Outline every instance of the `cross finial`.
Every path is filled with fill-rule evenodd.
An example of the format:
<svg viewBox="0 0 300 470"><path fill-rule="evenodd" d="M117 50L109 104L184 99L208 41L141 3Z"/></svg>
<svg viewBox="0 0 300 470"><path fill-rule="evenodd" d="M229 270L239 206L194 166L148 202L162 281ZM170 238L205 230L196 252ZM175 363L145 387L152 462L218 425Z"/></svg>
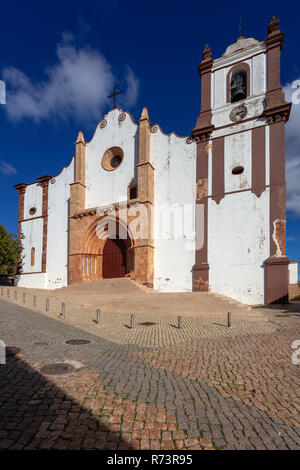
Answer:
<svg viewBox="0 0 300 470"><path fill-rule="evenodd" d="M239 36L241 39L242 35L242 18L240 18L239 23Z"/></svg>
<svg viewBox="0 0 300 470"><path fill-rule="evenodd" d="M117 93L116 88L117 87L114 87L113 92L111 95L107 96L107 99L113 98L114 102L113 110L114 109L117 107L116 104L116 96L122 93L122 91L118 91Z"/></svg>

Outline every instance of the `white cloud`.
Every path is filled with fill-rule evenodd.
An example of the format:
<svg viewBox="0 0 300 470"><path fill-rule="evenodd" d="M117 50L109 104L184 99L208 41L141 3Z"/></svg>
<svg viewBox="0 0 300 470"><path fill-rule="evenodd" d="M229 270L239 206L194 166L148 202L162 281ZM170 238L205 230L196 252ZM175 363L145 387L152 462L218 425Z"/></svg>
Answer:
<svg viewBox="0 0 300 470"><path fill-rule="evenodd" d="M5 68L2 74L7 86L7 101L6 110L9 118L14 121L18 121L24 118L31 118L37 122L54 117L66 119L74 119L82 122L100 119L104 109L108 105L107 96L111 93L115 79L110 65L98 51L87 48L76 48L71 34L63 34L63 41L57 46L57 63L45 70L45 80L33 83L23 72L14 67ZM127 69L126 74L127 89L123 98L129 108L135 104L137 96L137 80L131 69Z"/></svg>
<svg viewBox="0 0 300 470"><path fill-rule="evenodd" d="M300 104L293 103L291 111L290 118L286 126L286 167L287 189L287 209L293 212L295 215L300 216ZM292 88L292 83L288 83L284 88L285 95L287 101L292 101L292 95L295 91L295 88Z"/></svg>
<svg viewBox="0 0 300 470"><path fill-rule="evenodd" d="M17 170L10 164L4 161L1 161L0 164L0 172L4 175L13 175L17 173Z"/></svg>
<svg viewBox="0 0 300 470"><path fill-rule="evenodd" d="M126 79L127 85L127 91L122 102L123 102L125 107L129 108L133 106L136 103L137 99L139 86L139 82L135 75L130 67L127 67Z"/></svg>

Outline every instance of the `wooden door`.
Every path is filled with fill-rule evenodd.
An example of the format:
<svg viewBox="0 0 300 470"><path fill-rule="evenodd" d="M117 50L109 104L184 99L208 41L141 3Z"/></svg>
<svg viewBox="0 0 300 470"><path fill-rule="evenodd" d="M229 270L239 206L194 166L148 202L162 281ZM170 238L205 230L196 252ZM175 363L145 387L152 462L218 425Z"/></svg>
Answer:
<svg viewBox="0 0 300 470"><path fill-rule="evenodd" d="M105 244L103 252L103 278L113 278L124 277L126 273L126 250L124 242L122 240L118 240L108 239Z"/></svg>

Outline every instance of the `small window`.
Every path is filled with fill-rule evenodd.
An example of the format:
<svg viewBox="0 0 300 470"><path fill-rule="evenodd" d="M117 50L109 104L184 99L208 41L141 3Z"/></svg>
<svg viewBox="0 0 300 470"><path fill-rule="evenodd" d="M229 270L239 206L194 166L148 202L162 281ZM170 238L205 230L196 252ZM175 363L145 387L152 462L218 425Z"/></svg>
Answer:
<svg viewBox="0 0 300 470"><path fill-rule="evenodd" d="M110 171L116 170L121 164L123 160L124 156L123 150L119 147L112 147L105 152L102 159L102 166L105 170Z"/></svg>
<svg viewBox="0 0 300 470"><path fill-rule="evenodd" d="M242 166L237 166L232 169L232 174L234 175L238 175L243 173L244 169L244 167Z"/></svg>
<svg viewBox="0 0 300 470"><path fill-rule="evenodd" d="M91 256L90 261L90 274L94 273L93 272L93 259Z"/></svg>
<svg viewBox="0 0 300 470"><path fill-rule="evenodd" d="M120 165L122 161L122 157L119 155L115 155L111 158L110 163L110 164L112 168L116 168Z"/></svg>
<svg viewBox="0 0 300 470"><path fill-rule="evenodd" d="M31 266L34 266L35 264L35 249L33 246L31 249Z"/></svg>
<svg viewBox="0 0 300 470"><path fill-rule="evenodd" d="M90 259L86 258L86 274L88 274L89 268L89 260Z"/></svg>
<svg viewBox="0 0 300 470"><path fill-rule="evenodd" d="M34 207L32 207L31 209L30 207L29 213L30 215L34 215L37 211L38 210Z"/></svg>
<svg viewBox="0 0 300 470"><path fill-rule="evenodd" d="M247 73L244 71L241 71L234 73L231 79L231 84L230 88L231 92L231 103L236 102L245 99L247 96Z"/></svg>
<svg viewBox="0 0 300 470"><path fill-rule="evenodd" d="M130 199L136 199L137 197L137 188L138 187L134 186L130 188Z"/></svg>
<svg viewBox="0 0 300 470"><path fill-rule="evenodd" d="M82 271L83 275L85 271L84 261L84 257L82 257Z"/></svg>

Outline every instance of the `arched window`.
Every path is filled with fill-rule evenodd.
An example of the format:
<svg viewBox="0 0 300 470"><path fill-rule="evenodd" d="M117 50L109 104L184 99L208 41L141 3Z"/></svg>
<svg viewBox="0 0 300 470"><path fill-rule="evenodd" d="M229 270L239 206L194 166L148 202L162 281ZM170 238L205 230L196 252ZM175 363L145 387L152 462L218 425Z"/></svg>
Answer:
<svg viewBox="0 0 300 470"><path fill-rule="evenodd" d="M31 266L34 266L35 264L35 249L33 246L31 249Z"/></svg>
<svg viewBox="0 0 300 470"><path fill-rule="evenodd" d="M242 62L235 65L228 71L227 76L227 103L234 103L239 101L245 99L250 96L250 68L249 64L245 62Z"/></svg>
<svg viewBox="0 0 300 470"><path fill-rule="evenodd" d="M244 71L241 71L234 73L231 79L231 84L230 88L231 94L231 103L236 102L245 99L247 96L247 73Z"/></svg>

